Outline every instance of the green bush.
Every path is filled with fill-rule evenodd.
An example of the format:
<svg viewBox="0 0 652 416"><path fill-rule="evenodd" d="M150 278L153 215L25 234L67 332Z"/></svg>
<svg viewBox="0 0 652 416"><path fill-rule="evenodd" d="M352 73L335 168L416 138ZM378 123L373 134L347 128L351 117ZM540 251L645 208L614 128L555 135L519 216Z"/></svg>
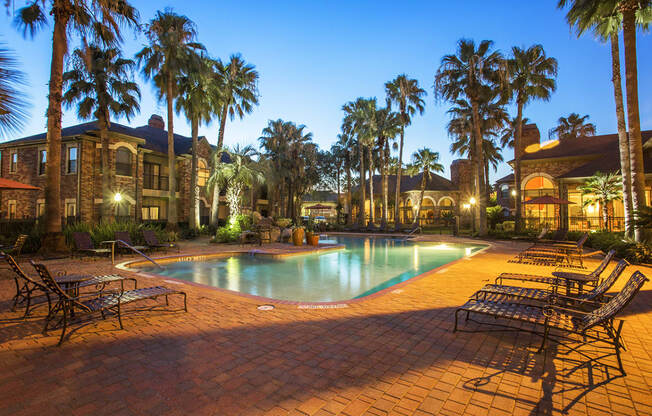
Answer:
<svg viewBox="0 0 652 416"><path fill-rule="evenodd" d="M649 243L639 243L624 238L624 233L620 232L596 231L598 232L590 232L586 245L596 250L600 250L606 253L612 249L616 250L616 256L627 260L633 263L652 263L652 248ZM579 231L568 232L568 240L578 240L583 233Z"/></svg>
<svg viewBox="0 0 652 416"><path fill-rule="evenodd" d="M234 242L238 240L242 232L242 230L238 222L237 222L230 226L219 227L216 233L215 237L215 241L219 243L229 243Z"/></svg>
<svg viewBox="0 0 652 416"><path fill-rule="evenodd" d="M506 232L513 232L515 229L515 222L513 221L504 221L502 224L503 230Z"/></svg>
<svg viewBox="0 0 652 416"><path fill-rule="evenodd" d="M115 239L114 235L116 231L125 231L129 232L132 242L137 245L141 245L145 243L143 238L142 231L147 229L155 231L160 242L170 241L171 237L170 233L164 230L160 225L144 223L130 222L105 222L97 224L82 223L78 223L65 226L63 231L67 244L72 247L74 247L73 232L88 232L97 248L101 242Z"/></svg>

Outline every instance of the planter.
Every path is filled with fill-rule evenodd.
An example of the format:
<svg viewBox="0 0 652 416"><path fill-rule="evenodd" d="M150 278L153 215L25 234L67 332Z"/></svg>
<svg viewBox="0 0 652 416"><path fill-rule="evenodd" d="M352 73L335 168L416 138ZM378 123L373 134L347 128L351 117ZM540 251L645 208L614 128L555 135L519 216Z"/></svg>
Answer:
<svg viewBox="0 0 652 416"><path fill-rule="evenodd" d="M309 244L314 234L314 232L312 231L306 231L305 233L306 239L306 243Z"/></svg>
<svg viewBox="0 0 652 416"><path fill-rule="evenodd" d="M308 237L307 240L308 244L312 246L318 246L319 244L319 234L312 234L309 239Z"/></svg>
<svg viewBox="0 0 652 416"><path fill-rule="evenodd" d="M302 246L304 241L304 229L300 228L297 228L293 230L292 235L293 244L296 246Z"/></svg>

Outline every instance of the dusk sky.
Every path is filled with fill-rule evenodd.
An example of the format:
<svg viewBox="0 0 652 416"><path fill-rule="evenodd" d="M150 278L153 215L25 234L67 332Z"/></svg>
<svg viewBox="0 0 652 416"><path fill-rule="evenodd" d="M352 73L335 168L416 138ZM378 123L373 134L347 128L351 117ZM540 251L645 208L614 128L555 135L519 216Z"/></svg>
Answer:
<svg viewBox="0 0 652 416"><path fill-rule="evenodd" d="M176 13L185 14L197 24L199 39L211 55L225 60L233 53L239 53L259 71L260 105L241 121L227 122L225 144L255 144L268 120L280 118L306 125L322 149L330 147L340 130L343 104L358 97L376 97L384 103L384 83L402 72L416 79L427 92L425 116L415 118L406 131L406 161L417 148L427 147L440 152L448 176L448 164L460 156L450 154L450 139L446 133L448 103L435 103L432 90L433 78L443 55L455 52L457 39L494 40L496 47L507 54L513 45L525 47L541 42L548 55L559 60L558 88L549 102L537 102L526 108L525 115L539 126L543 141L559 117L574 112L588 114L597 127L597 134L616 133L616 123L611 76L610 49L588 35L578 39L565 22L564 12L556 9L556 1L479 1L445 2L421 1L294 1L257 2L188 0L178 1L131 0L140 12L142 23L149 21L157 10L169 5ZM10 140L44 131L51 47L51 26L31 40L25 40L10 24L10 17L4 14L0 17L0 40L15 51L28 78L31 103L31 118L23 132L0 140ZM652 129L652 36L639 33L638 50L639 90L642 130ZM154 112L165 117L165 104L157 101L151 85L137 75L142 91L141 112L129 125L142 126ZM144 45L144 36L125 32L124 54L130 57ZM175 118L175 131L189 136L190 126L181 115ZM217 137L217 122L199 129L214 144ZM64 110L63 127L78 123L74 109ZM510 172L510 168L504 163L492 177L492 181ZM504 149L505 160L512 159L512 150Z"/></svg>

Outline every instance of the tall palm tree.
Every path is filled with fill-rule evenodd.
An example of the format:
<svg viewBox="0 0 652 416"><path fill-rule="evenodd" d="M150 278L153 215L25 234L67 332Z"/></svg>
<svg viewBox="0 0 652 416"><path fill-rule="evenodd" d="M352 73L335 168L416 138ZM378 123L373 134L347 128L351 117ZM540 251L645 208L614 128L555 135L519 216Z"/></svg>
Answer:
<svg viewBox="0 0 652 416"><path fill-rule="evenodd" d="M505 125L499 134L500 144L501 147L506 148L504 147L514 148L514 138L516 133L517 123L517 118L516 116L506 121ZM530 120L526 117L523 117L521 121L522 127L528 124Z"/></svg>
<svg viewBox="0 0 652 416"><path fill-rule="evenodd" d="M338 156L343 158L343 164L346 175L346 200L347 224L350 225L353 219L351 215L352 211L352 177L351 173L353 164L351 148L354 144L351 135L343 132L338 135L338 140L336 143L341 152L338 152Z"/></svg>
<svg viewBox="0 0 652 416"><path fill-rule="evenodd" d="M66 245L62 235L61 210L61 130L64 60L68 49L68 37L78 35L84 38L92 37L106 45L114 43L121 39L120 28L138 26L138 12L125 0L30 0L26 6L18 9L14 23L23 30L23 35L33 37L38 31L46 26L51 15L54 22L52 40L52 50L48 94L47 125L47 153L45 197L46 208L45 217L45 234L41 247L44 252L64 250ZM8 9L14 1L5 1Z"/></svg>
<svg viewBox="0 0 652 416"><path fill-rule="evenodd" d="M427 148L422 148L415 152L412 157L411 171L416 174L421 173L422 175L420 195L419 201L417 207L416 214L414 218L414 223L416 224L419 218L427 182L431 180L432 174L434 172L443 172L444 166L439 161L439 152L433 152Z"/></svg>
<svg viewBox="0 0 652 416"><path fill-rule="evenodd" d="M400 228L399 204L400 196L400 188L402 172L402 160L404 144L404 135L405 127L410 125L412 117L418 112L421 116L425 110L425 102L422 98L426 96L426 91L420 88L416 79L411 79L405 74L401 74L391 81L385 84L386 94L389 102L397 105L401 118L402 123L400 137L398 163L396 182L395 203L395 209L394 218L396 231Z"/></svg>
<svg viewBox="0 0 652 416"><path fill-rule="evenodd" d="M8 49L4 47L4 44L0 43L0 133L5 134L19 130L21 128L28 117L27 108L27 101L25 96L22 92L26 85L24 73L18 69L17 62L12 52Z"/></svg>
<svg viewBox="0 0 652 416"><path fill-rule="evenodd" d="M594 175L586 180L585 184L579 187L583 195L591 195L583 200L583 205L586 206L599 204L601 208L605 227L608 231L610 228L608 210L608 204L615 200L620 200L622 197L622 184L619 177L619 173L613 172L604 174L598 171Z"/></svg>
<svg viewBox="0 0 652 416"><path fill-rule="evenodd" d="M179 93L175 105L176 114L183 112L191 124L192 148L190 195L189 224L191 229L196 229L200 224L199 189L198 184L198 132L200 124L210 122L213 115L213 103L211 99L214 95L212 90L214 85L210 78L210 68L211 62L206 58L202 58L195 69L184 73L178 79L178 89Z"/></svg>
<svg viewBox="0 0 652 416"><path fill-rule="evenodd" d="M203 45L195 41L197 34L195 25L188 17L174 13L171 9L166 9L162 12L157 10L156 16L145 26L145 33L149 44L136 54L145 79L152 80L158 91L160 99L164 98L167 105L168 164L169 176L168 217L168 227L176 228L178 222L176 192L177 185L176 176L176 155L174 151L174 118L173 103L179 92L179 77L185 72L190 72L199 67L200 63L198 52L205 50Z"/></svg>
<svg viewBox="0 0 652 416"><path fill-rule="evenodd" d="M562 8L569 6L566 19L570 22L578 22L585 26L593 22L618 14L622 15L622 23L624 43L626 96L627 104L627 118L629 129L629 153L631 169L632 189L632 204L635 211L641 211L646 204L643 148L640 124L640 116L638 94L637 52L636 45L637 16L646 23L650 21L652 16L652 0L559 0L557 7ZM637 227L634 231L636 240L640 241L642 236L640 231Z"/></svg>
<svg viewBox="0 0 652 416"><path fill-rule="evenodd" d="M102 207L101 215L102 221L109 221L113 220L112 205L112 183L114 179L110 167L109 156L110 150L109 130L111 123L111 117L117 118L124 117L128 120L139 111L140 91L138 86L132 79L135 64L133 60L123 58L119 49L115 48L103 48L98 45L92 44L81 49L76 49L73 53L73 69L63 74L63 80L64 86L67 90L63 97L63 101L69 108L77 102L77 116L81 119L96 119L100 130L102 173Z"/></svg>
<svg viewBox="0 0 652 416"><path fill-rule="evenodd" d="M218 115L220 121L217 145L218 149L224 147L224 136L227 116L233 121L237 116L240 120L247 114L253 111L254 106L258 104L258 93L257 84L259 75L254 66L245 62L240 55L232 55L228 63L224 64L219 60L215 61L213 79L215 83L215 111ZM215 187L212 200L211 215L211 224L216 224L218 219L219 205L219 187Z"/></svg>
<svg viewBox="0 0 652 416"><path fill-rule="evenodd" d="M268 126L263 129L261 137L258 139L260 143L266 163L271 167L268 172L268 196L270 211L278 215L286 215L283 211L283 195L285 180L287 175L286 168L287 164L285 160L289 146L289 139L291 127L291 123L280 119L269 121Z"/></svg>
<svg viewBox="0 0 652 416"><path fill-rule="evenodd" d="M587 121L589 119L589 115L580 116L578 113L572 113L567 117L559 117L557 126L556 126L550 130L549 135L551 137L556 136L557 138L562 140L573 139L584 136L591 136L595 135L596 129L595 125Z"/></svg>
<svg viewBox="0 0 652 416"><path fill-rule="evenodd" d="M510 80L510 86L517 109L515 132L513 136L514 144L514 188L516 192L515 199L515 232L520 232L522 223L521 200L521 140L523 120L523 108L533 100L549 100L556 87L556 80L558 64L555 58L547 57L542 45L537 44L525 49L517 47L512 47L512 56L508 59L507 64Z"/></svg>
<svg viewBox="0 0 652 416"><path fill-rule="evenodd" d="M503 57L498 51L492 50L494 42L486 40L481 41L477 48L473 40L461 39L458 43L457 53L443 57L439 68L435 76L435 83L434 87L437 97L453 103L460 98L466 98L471 105L472 113L474 146L475 148L473 161L476 174L476 191L478 198L475 211L476 222L479 226L479 235L484 236L487 232L486 210L487 202L483 172L485 168L482 146L483 140L481 130L480 105L482 97L489 91L497 91L506 92L507 83Z"/></svg>
<svg viewBox="0 0 652 416"><path fill-rule="evenodd" d="M388 207L389 197L387 164L389 156L389 142L395 138L401 131L401 121L400 114L392 111L390 105L386 107L375 110L374 119L377 149L375 149L377 154L380 155L379 162L379 168L381 175L382 208L381 219L381 225L384 230L387 226L387 222L389 217Z"/></svg>

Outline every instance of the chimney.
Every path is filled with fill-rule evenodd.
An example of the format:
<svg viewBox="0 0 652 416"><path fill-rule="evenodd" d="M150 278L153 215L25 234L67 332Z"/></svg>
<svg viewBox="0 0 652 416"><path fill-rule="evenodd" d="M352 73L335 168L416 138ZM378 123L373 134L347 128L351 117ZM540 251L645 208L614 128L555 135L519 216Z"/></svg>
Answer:
<svg viewBox="0 0 652 416"><path fill-rule="evenodd" d="M163 118L159 115L153 114L150 118L147 125L154 128L165 129L165 124Z"/></svg>
<svg viewBox="0 0 652 416"><path fill-rule="evenodd" d="M469 195L473 194L474 184L473 166L470 160L466 159L457 159L452 162L450 168L451 178L451 182L461 191L463 195Z"/></svg>
<svg viewBox="0 0 652 416"><path fill-rule="evenodd" d="M525 153L525 149L529 146L535 144L540 145L540 131L535 123L533 123L522 126L522 135L521 139L519 156L521 156Z"/></svg>

